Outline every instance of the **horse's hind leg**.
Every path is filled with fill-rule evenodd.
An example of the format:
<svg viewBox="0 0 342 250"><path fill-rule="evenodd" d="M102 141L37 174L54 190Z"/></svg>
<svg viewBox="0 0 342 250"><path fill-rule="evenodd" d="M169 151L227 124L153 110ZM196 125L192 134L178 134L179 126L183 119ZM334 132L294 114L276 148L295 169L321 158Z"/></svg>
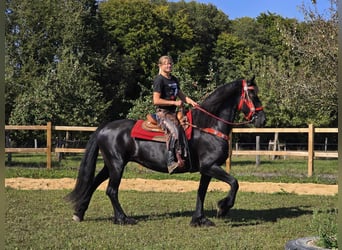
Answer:
<svg viewBox="0 0 342 250"><path fill-rule="evenodd" d="M115 224L126 225L130 225L137 224L137 220L133 218L127 216L124 212L119 202L118 195L118 188L120 181L116 180L110 180L107 189L106 193L109 197L111 201L112 205L114 209L114 217L113 221Z"/></svg>
<svg viewBox="0 0 342 250"><path fill-rule="evenodd" d="M73 220L78 222L83 221L84 215L89 205L92 196L94 192L100 184L104 182L109 176L108 169L106 165L104 165L104 166L94 179L93 183L89 188L89 189L83 199L75 208L75 212L73 216Z"/></svg>
<svg viewBox="0 0 342 250"><path fill-rule="evenodd" d="M121 182L123 171L125 164L120 161L113 161L111 164L112 167L109 169L110 173L109 172L110 177L108 178L110 178L106 192L106 193L110 199L111 202L114 210L114 223L122 225L127 224L132 225L138 223L136 222L138 221L133 218L127 216L121 206L118 198L119 186Z"/></svg>

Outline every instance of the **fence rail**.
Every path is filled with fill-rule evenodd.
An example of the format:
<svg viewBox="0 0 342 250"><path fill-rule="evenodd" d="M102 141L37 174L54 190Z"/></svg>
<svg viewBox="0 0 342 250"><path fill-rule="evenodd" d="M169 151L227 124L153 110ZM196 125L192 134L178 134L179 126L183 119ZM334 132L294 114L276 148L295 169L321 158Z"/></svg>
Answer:
<svg viewBox="0 0 342 250"><path fill-rule="evenodd" d="M233 128L230 136L229 137L229 156L226 162L226 168L228 172L230 172L232 155L254 155L259 156L263 155L276 156L298 156L307 157L308 165L308 177L312 176L314 169L314 157L338 158L338 152L332 151L326 152L314 150L314 135L318 133L338 133L338 128L316 128L311 124L306 128ZM305 151L290 151L268 150L234 150L232 147L232 134L237 134L239 133L253 133L257 134L268 133L303 133L308 134L308 149ZM88 132L92 132L96 130L96 127L68 126L52 126L51 122L48 122L47 125L5 125L5 131L10 130L41 130L46 132L46 148L17 148L5 147L5 153L46 153L46 165L49 170L52 167L51 162L52 162L51 157L52 153L82 153L86 150L83 148L70 148L52 147L52 131L67 131Z"/></svg>
<svg viewBox="0 0 342 250"><path fill-rule="evenodd" d="M233 128L231 133L258 133L256 134L265 133L304 133L308 134L308 143L307 141L308 149L305 151L284 151L268 150L264 151L260 150L249 150L237 151L232 149L232 136L230 136L229 146L229 150L230 154L226 162L226 167L228 172L230 171L231 163L231 155L265 155L300 156L307 157L308 165L308 171L307 176L312 176L314 169L314 157L338 158L338 152L320 152L314 150L314 135L318 133L338 133L338 128L314 128L313 124L309 124L308 128Z"/></svg>

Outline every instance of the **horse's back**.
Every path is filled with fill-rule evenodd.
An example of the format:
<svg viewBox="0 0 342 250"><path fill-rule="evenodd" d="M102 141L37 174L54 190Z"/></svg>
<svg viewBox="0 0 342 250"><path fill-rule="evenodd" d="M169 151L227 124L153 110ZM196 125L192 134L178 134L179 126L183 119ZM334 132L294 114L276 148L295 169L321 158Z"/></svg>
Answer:
<svg viewBox="0 0 342 250"><path fill-rule="evenodd" d="M100 147L106 143L111 143L109 144L118 143L126 143L133 138L130 137L131 130L136 122L135 120L125 119L121 119L123 120L118 120L112 121L106 124L98 131L97 138L97 142Z"/></svg>
<svg viewBox="0 0 342 250"><path fill-rule="evenodd" d="M136 122L136 120L128 119L123 119L119 120L116 120L109 122L103 126L102 127L102 131L103 129L112 130L122 130L124 131L126 129L131 130L134 125Z"/></svg>

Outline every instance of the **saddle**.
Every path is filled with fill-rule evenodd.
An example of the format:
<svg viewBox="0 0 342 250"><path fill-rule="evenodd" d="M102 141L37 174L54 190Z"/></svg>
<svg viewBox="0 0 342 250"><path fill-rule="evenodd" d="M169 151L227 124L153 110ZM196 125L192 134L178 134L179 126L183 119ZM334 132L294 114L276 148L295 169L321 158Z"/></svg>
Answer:
<svg viewBox="0 0 342 250"><path fill-rule="evenodd" d="M137 120L137 121L131 131L131 137L139 139L148 140L166 143L169 139L169 135L163 130L159 127L156 118L156 114L149 114L146 116L146 120ZM190 154L187 142L191 137L192 133L192 126L189 125L192 123L192 114L190 110L186 115L183 115L181 111L177 113L177 117L179 120L181 125L185 131L185 135L186 137L184 141L185 145L183 153L181 157L185 156L188 163L189 169L192 169L192 164L190 158ZM176 154L177 158L180 156Z"/></svg>
<svg viewBox="0 0 342 250"><path fill-rule="evenodd" d="M163 132L164 134L164 132L158 124L157 121L156 114L149 114L146 116L146 120L144 120L142 124L142 128L148 131Z"/></svg>
<svg viewBox="0 0 342 250"><path fill-rule="evenodd" d="M145 120L138 120L132 129L131 134L132 137L140 139L150 140L162 142L166 142L168 140L168 136L165 131L161 129L161 127L157 124L156 115L157 114L148 114ZM189 141L190 137L191 139L192 127L188 124L192 122L192 119L191 112L189 112L185 115L184 116L182 112L178 112L177 114L177 118L179 119L181 125L185 131L186 136Z"/></svg>
<svg viewBox="0 0 342 250"><path fill-rule="evenodd" d="M162 132L164 132L160 127L157 122L157 119L156 114L149 114L146 116L146 120L142 123L142 128L149 131ZM177 112L177 118L180 122L181 125L185 131L189 126L188 117L181 112Z"/></svg>

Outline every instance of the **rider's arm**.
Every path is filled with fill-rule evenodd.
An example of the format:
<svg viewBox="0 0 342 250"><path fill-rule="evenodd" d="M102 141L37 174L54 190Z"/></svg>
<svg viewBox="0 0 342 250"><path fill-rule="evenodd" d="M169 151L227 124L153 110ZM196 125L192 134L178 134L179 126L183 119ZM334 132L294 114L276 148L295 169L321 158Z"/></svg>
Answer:
<svg viewBox="0 0 342 250"><path fill-rule="evenodd" d="M161 94L158 92L153 92L153 104L157 106L171 106L176 105L177 107L177 101L172 100L168 100L161 98Z"/></svg>
<svg viewBox="0 0 342 250"><path fill-rule="evenodd" d="M184 93L180 90L179 89L178 97L184 102L193 106L197 106L198 104L193 100L189 97L184 95Z"/></svg>

